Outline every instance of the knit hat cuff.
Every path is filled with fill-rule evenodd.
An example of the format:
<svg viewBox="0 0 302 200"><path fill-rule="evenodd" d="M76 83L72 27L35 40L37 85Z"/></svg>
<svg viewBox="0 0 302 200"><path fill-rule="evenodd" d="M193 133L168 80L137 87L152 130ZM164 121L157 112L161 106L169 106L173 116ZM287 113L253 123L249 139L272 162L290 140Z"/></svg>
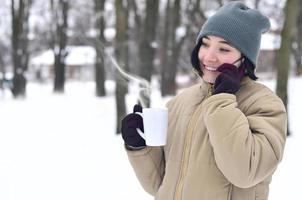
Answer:
<svg viewBox="0 0 302 200"><path fill-rule="evenodd" d="M258 10L248 8L242 3L238 1L234 1L229 3L222 7L211 17L206 21L201 30L197 38L197 42L203 37L209 35L214 35L220 37L224 39L237 49L252 62L255 67L256 67L257 60L259 52L261 39L261 34L267 31L270 27L270 23L268 18L260 13Z"/></svg>

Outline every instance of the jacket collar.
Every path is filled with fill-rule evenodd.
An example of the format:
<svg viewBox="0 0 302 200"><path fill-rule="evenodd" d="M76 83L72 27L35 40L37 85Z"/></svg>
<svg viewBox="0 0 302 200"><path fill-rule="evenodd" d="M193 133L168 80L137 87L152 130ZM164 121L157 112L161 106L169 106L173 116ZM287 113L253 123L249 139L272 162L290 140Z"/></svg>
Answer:
<svg viewBox="0 0 302 200"><path fill-rule="evenodd" d="M208 96L210 92L213 92L211 91L213 88L213 84L207 82L202 79L201 80L199 88L202 100L203 98L204 100L204 97Z"/></svg>

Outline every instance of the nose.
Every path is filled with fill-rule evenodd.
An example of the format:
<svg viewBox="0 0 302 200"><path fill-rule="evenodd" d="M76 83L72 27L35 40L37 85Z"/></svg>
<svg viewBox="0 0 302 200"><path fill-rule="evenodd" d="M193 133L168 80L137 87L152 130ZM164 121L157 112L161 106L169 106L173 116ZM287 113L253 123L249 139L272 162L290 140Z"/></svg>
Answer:
<svg viewBox="0 0 302 200"><path fill-rule="evenodd" d="M218 60L217 57L215 49L211 48L207 48L209 49L206 49L204 53L204 57L203 59L205 63L210 63L208 62L212 63L217 61Z"/></svg>

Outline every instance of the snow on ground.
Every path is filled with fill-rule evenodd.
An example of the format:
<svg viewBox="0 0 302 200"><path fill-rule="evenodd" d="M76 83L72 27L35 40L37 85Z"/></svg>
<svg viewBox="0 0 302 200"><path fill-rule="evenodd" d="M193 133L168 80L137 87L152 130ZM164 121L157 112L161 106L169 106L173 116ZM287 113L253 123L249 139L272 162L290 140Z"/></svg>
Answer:
<svg viewBox="0 0 302 200"><path fill-rule="evenodd" d="M100 199L125 200L142 199L149 200L154 199L142 190L128 162L121 137L115 135L115 111L114 86L113 82L107 82L108 97L98 98L94 96L94 83L69 82L66 86L66 91L64 95L52 94L52 84L45 84L29 83L27 90L27 98L23 100L13 100L9 92L5 91L4 95L0 92L0 120L1 124L0 135L0 200L7 200L87 200ZM301 199L299 183L302 178L302 163L299 155L302 151L300 119L302 94L299 90L302 86L302 78L291 78L289 88L289 111L292 136L288 138L284 158L275 174L271 185L270 200ZM136 101L138 89L132 84L127 100L128 112ZM169 98L161 99L157 89L152 95L153 106L162 106ZM274 88L274 81L262 81L271 88Z"/></svg>

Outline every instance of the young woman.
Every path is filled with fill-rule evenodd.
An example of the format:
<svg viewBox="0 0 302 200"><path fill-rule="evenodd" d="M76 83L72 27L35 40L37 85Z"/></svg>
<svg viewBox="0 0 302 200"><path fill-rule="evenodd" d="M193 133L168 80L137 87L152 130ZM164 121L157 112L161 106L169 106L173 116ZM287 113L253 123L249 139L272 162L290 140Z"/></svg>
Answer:
<svg viewBox="0 0 302 200"><path fill-rule="evenodd" d="M268 199L269 185L273 174L282 158L286 136L286 113L283 103L274 93L264 86L256 82L255 69L260 46L261 34L269 29L269 19L256 10L248 8L244 4L234 1L220 8L203 26L198 36L196 45L191 55L191 60L194 68L202 78L201 83L187 89L168 102L169 120L167 144L163 147L148 147L136 131L136 127L143 130L143 119L136 112L141 112L141 107L137 105L134 107L134 113L127 115L122 122L122 133L129 159L142 186L158 200L235 200Z"/></svg>

